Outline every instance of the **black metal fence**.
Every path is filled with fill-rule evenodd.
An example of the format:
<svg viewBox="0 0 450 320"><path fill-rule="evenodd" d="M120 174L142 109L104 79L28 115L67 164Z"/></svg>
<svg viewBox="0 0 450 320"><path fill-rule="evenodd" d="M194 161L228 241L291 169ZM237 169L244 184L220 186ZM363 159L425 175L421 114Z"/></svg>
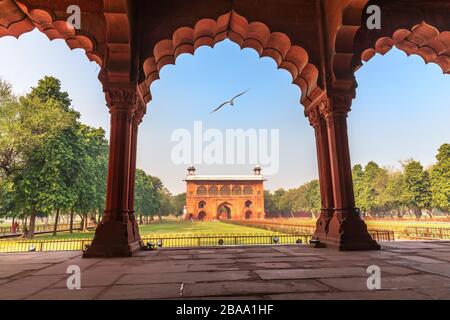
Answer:
<svg viewBox="0 0 450 320"><path fill-rule="evenodd" d="M80 250L84 250L87 246L91 244L92 239L64 239L62 240L0 240L0 252L4 253L17 252L30 252L53 251L63 251Z"/></svg>
<svg viewBox="0 0 450 320"><path fill-rule="evenodd" d="M289 234L293 234L297 233L308 234L311 236L314 234L316 227L311 225L291 223L284 221L274 221L252 220L242 221L225 221L229 223L246 226L260 228L277 232L281 232ZM368 231L371 235L373 239L380 242L383 241L395 241L395 236L394 231L383 229L368 229Z"/></svg>
<svg viewBox="0 0 450 320"><path fill-rule="evenodd" d="M143 242L162 247L185 247L208 246L218 246L225 245L229 246L238 245L261 245L284 244L307 244L312 237L308 234L303 234L299 233L295 234L290 234L274 233L272 234L214 234L192 235L172 235L168 234L164 235L149 235L142 237Z"/></svg>
<svg viewBox="0 0 450 320"><path fill-rule="evenodd" d="M182 247L224 246L261 245L305 244L307 244L312 237L308 234L290 234L274 233L272 234L205 234L191 235L175 234L147 235L142 237L142 245L147 245L152 248L165 247L163 248ZM63 240L0 240L0 252L29 252L54 251L85 250L91 243L92 239L67 239Z"/></svg>
<svg viewBox="0 0 450 320"><path fill-rule="evenodd" d="M0 227L0 236L9 236L16 235L18 236L23 233L23 227L19 225L19 228L14 231L12 227ZM54 228L54 224L42 224L37 226L36 224L34 234L41 234L53 232ZM70 231L70 224L58 224L57 228L57 232ZM74 223L72 229L75 231L81 230L83 226L79 223ZM87 223L87 229L92 229L96 227L96 223Z"/></svg>
<svg viewBox="0 0 450 320"><path fill-rule="evenodd" d="M394 231L390 230L378 229L368 229L368 231L372 238L378 242L389 241L395 241L395 235Z"/></svg>
<svg viewBox="0 0 450 320"><path fill-rule="evenodd" d="M446 228L426 227L407 227L405 231L405 235L410 238L423 239L450 239L450 228Z"/></svg>

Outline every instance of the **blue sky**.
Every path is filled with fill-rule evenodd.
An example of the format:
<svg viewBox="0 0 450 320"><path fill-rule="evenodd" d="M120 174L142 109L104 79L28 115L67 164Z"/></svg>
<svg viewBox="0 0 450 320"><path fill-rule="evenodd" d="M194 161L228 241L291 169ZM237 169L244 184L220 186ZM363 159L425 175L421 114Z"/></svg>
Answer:
<svg viewBox="0 0 450 320"><path fill-rule="evenodd" d="M303 113L303 107L299 104L300 92L297 86L291 84L291 77L285 70L277 69L273 59L260 57L251 49L241 50L236 44L225 40L213 48L205 47L199 48L194 55L182 55L177 60L177 64L164 67L160 74L161 79L151 85L153 99L148 106L148 111L139 130L138 165L149 173L161 177L171 192L178 193L184 191L183 179L187 165L175 165L171 160L171 151L175 144L170 138L175 129L182 128L193 131L194 121L202 121L204 129L215 128L223 132L227 129L278 129L280 136L280 169L277 174L268 176L266 187L272 190L280 187L292 188L317 177L317 169L314 133ZM359 85L348 121L350 149L353 163L365 164L372 159L383 166L399 168L401 162L413 157L428 166L434 162L437 149L442 143L450 143L450 77L443 75L440 68L433 64L426 65L419 56L406 57L403 52L394 49L384 56L376 56L358 71L357 78ZM96 127L104 127L108 132L109 116L101 86L97 78L99 66L88 61L81 49L70 51L62 40L49 41L43 34L34 31L17 38L5 37L0 39L0 77L12 83L17 94L26 93L43 75L51 75L60 79L64 90L68 91L76 110L81 112L83 122ZM253 166L248 165L197 165L198 174L249 174ZM250 89L248 93L238 99L235 108L226 107L214 114L208 113L223 101L246 89Z"/></svg>

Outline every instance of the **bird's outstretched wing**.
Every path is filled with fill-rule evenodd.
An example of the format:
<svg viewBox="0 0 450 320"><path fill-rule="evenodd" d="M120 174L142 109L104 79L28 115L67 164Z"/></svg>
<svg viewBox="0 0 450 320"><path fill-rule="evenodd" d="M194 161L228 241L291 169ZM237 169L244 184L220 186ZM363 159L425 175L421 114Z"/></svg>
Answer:
<svg viewBox="0 0 450 320"><path fill-rule="evenodd" d="M249 91L247 90L243 92L238 94L239 95L234 96L231 100L233 100L238 97L241 96L247 92Z"/></svg>
<svg viewBox="0 0 450 320"><path fill-rule="evenodd" d="M222 104L212 111L209 113L213 113L217 111L225 105L230 103L230 101L227 101L223 103Z"/></svg>

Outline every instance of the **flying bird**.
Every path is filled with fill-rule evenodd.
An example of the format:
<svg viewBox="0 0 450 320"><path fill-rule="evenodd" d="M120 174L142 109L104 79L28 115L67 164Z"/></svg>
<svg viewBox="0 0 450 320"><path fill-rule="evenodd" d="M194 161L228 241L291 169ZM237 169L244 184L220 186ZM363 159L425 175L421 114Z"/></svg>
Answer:
<svg viewBox="0 0 450 320"><path fill-rule="evenodd" d="M229 105L234 106L234 101L237 97L241 96L247 92L249 90L247 90L243 92L238 94L228 101L224 102L210 113L213 113L217 111L221 108L227 104L231 104Z"/></svg>

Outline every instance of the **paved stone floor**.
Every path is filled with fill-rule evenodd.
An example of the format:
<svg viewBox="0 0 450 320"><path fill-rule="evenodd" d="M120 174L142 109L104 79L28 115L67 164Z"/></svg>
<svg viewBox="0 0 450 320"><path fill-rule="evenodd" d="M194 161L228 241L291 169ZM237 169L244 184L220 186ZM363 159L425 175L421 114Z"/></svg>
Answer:
<svg viewBox="0 0 450 320"><path fill-rule="evenodd" d="M329 249L315 249L305 246L224 247L220 248L164 249L140 252L138 256L130 258L102 259L81 259L81 252L63 252L0 254L0 299L211 299L450 299L450 242L405 242L382 243L382 251L350 252L340 252ZM66 270L69 265L78 265L81 270L81 290L68 290L66 286L67 277ZM381 290L368 290L366 284L368 276L367 269L371 264L381 267Z"/></svg>

